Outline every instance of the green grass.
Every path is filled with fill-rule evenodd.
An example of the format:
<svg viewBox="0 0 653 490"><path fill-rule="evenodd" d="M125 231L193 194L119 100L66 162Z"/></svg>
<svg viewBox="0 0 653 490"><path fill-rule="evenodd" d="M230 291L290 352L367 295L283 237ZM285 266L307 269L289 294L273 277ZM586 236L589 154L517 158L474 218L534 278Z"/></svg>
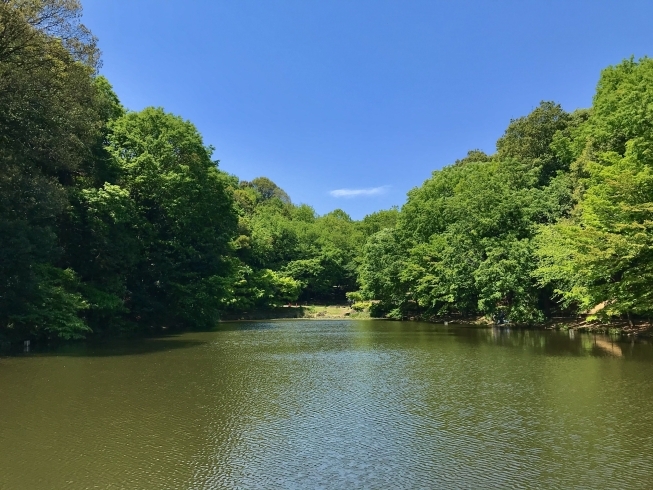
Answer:
<svg viewBox="0 0 653 490"><path fill-rule="evenodd" d="M336 305L309 305L304 306L305 316L307 318L355 318L357 319L370 318L369 310L357 311L348 306Z"/></svg>

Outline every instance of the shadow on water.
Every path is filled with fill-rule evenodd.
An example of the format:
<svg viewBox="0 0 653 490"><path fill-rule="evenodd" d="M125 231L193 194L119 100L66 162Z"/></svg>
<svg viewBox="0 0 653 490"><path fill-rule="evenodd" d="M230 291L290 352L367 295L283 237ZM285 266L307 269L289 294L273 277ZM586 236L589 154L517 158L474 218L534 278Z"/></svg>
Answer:
<svg viewBox="0 0 653 490"><path fill-rule="evenodd" d="M424 342L437 342L438 337L452 338L457 342L474 346L490 345L504 348L526 350L539 355L581 357L585 356L651 360L653 356L653 343L647 340L636 340L599 334L530 329L463 325L446 325L417 322L379 321L365 321L363 329L382 335L390 334L401 344L412 345L417 335ZM234 332L261 331L306 329L310 324L308 332L317 330L332 331L346 331L351 328L352 320L335 320L324 324L309 320L284 319L279 320L229 321L221 322L211 329L127 340L96 341L33 345L29 352L24 352L22 346L0 352L0 357L47 356L98 357L133 356L176 350L197 348L210 343L212 338L205 335Z"/></svg>
<svg viewBox="0 0 653 490"><path fill-rule="evenodd" d="M525 350L539 355L554 356L585 357L584 356L634 359L649 361L653 358L653 345L648 339L638 339L595 333L582 333L574 331L559 331L523 328L492 327L471 325L447 325L416 322L385 322L377 327L379 331L395 334L400 341L409 343L416 335L435 342L438 337L454 338L456 342L472 346L481 347L485 345L511 349Z"/></svg>
<svg viewBox="0 0 653 490"><path fill-rule="evenodd" d="M150 338L104 342L78 342L49 345L37 344L27 352L23 349L14 349L4 352L3 356L12 357L43 356L95 357L134 356L183 349L194 348L206 344L208 342L194 339L181 339L176 334L164 337Z"/></svg>
<svg viewBox="0 0 653 490"><path fill-rule="evenodd" d="M208 344L208 341L187 338L188 334L200 334L205 333L256 330L266 330L278 328L279 324L269 320L265 321L237 321L221 322L211 329L199 329L181 333L162 335L154 337L142 337L130 339L77 341L69 342L59 342L51 344L43 343L33 343L27 352L21 344L5 345L0 351L0 357L53 356L88 357L105 357L142 355L174 350L193 348Z"/></svg>
<svg viewBox="0 0 653 490"><path fill-rule="evenodd" d="M580 333L573 331L561 331L503 328L458 328L452 333L463 342L478 344L490 344L502 347L526 349L535 353L550 356L576 356L640 358L650 361L653 356L653 344L646 340L637 340L621 337L595 333Z"/></svg>

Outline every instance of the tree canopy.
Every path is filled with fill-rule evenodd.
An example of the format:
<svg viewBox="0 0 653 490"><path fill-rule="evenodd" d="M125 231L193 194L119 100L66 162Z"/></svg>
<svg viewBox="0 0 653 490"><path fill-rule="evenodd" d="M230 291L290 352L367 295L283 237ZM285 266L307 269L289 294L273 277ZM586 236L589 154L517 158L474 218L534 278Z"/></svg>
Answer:
<svg viewBox="0 0 653 490"><path fill-rule="evenodd" d="M492 156L475 149L452 165L438 171L420 187L413 189L398 216L397 227L372 234L363 250L359 279L363 295L381 300L381 311L395 316L418 310L425 314L477 314L520 322L538 322L555 313L593 312L602 317L627 315L650 316L653 306L649 284L653 269L650 214L653 209L651 180L653 116L650 99L653 86L653 62L647 58L637 61L629 59L602 72L591 109L567 113L554 102L543 102L529 114L512 121L497 143L497 152Z"/></svg>
<svg viewBox="0 0 653 490"><path fill-rule="evenodd" d="M603 70L591 108L568 113L557 103L545 100L529 114L510 121L491 156L475 148L410 191L403 207L375 212L356 222L340 208L320 216L309 205L293 203L287 193L266 176L244 181L222 171L194 124L154 106L135 113L123 107L108 81L98 73L100 57L96 39L80 21L81 5L77 0L1 0L0 15L0 338L69 339L154 332L164 329L210 328L223 314L307 301L339 302L354 296L372 301L374 314L398 318L408 316L483 315L498 321L537 323L554 314L588 312L603 316L649 317L653 311L650 283L653 273L653 60L628 60Z"/></svg>

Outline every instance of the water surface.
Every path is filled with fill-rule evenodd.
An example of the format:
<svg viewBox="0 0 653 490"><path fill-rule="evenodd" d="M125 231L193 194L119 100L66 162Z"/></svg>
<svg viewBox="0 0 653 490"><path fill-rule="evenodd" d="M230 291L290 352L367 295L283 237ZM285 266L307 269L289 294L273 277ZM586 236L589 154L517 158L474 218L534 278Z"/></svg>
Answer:
<svg viewBox="0 0 653 490"><path fill-rule="evenodd" d="M215 331L101 347L71 346L55 351L0 358L0 489L96 488L181 489L228 488L443 488L452 487L651 488L653 477L653 346L648 343L615 342L608 337L551 332L506 330L381 321L288 321L223 324Z"/></svg>

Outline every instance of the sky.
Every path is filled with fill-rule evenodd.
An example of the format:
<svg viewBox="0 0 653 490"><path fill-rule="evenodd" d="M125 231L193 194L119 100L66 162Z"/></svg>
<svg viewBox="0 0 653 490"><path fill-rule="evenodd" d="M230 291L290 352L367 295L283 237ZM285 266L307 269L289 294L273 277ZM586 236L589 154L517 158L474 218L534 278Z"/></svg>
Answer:
<svg viewBox="0 0 653 490"><path fill-rule="evenodd" d="M186 0L83 0L83 22L98 37L103 55L102 74L108 78L125 107L133 111L155 105L195 123L222 169L246 181L265 175L286 191L294 202L310 204L320 215L340 207L357 220L374 211L404 204L408 190L422 184L432 173L477 148L491 154L510 120L527 114L543 100L556 101L569 111L590 105L601 70L631 56L653 56L653 2L629 0L441 0Z"/></svg>

